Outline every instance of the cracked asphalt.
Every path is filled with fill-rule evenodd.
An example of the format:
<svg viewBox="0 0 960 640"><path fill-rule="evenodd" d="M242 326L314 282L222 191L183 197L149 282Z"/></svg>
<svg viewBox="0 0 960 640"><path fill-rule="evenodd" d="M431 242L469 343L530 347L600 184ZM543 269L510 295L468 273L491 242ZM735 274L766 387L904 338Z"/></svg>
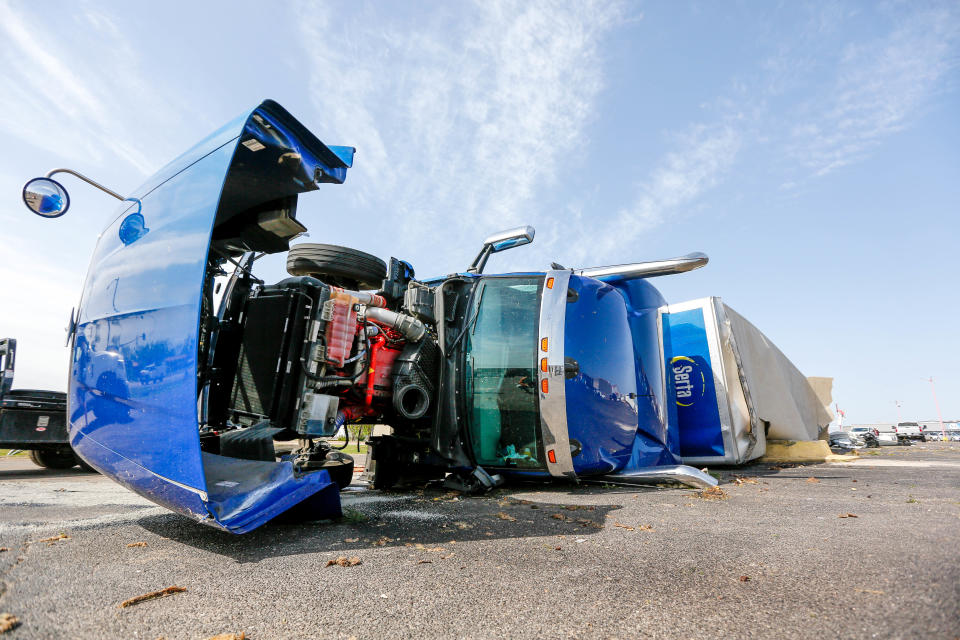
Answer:
<svg viewBox="0 0 960 640"><path fill-rule="evenodd" d="M337 522L270 524L244 536L231 536L169 513L95 474L39 470L21 457L0 459L0 549L0 612L16 615L21 624L2 638L204 638L242 630L248 638L658 638L960 638L960 443L928 443L916 446L882 448L850 463L786 466L759 465L721 471L723 495L705 497L690 489L516 485L484 497L463 497L439 490L390 494L359 488L343 493L347 517ZM172 585L187 591L120 609L121 601ZM326 565L339 557L360 559L356 566Z"/></svg>

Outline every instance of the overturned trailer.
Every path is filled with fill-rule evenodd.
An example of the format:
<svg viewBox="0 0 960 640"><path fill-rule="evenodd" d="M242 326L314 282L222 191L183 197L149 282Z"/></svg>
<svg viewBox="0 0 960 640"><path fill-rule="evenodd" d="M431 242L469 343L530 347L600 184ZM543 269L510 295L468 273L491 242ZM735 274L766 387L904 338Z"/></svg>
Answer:
<svg viewBox="0 0 960 640"><path fill-rule="evenodd" d="M393 433L371 439L378 488L444 478L467 490L489 488L504 478L575 481L582 478L613 478L626 483L672 478L700 487L716 481L683 462L704 457L738 463L759 454L758 444L741 453L742 424L720 421L720 440L678 412L677 384L695 370L676 372L684 356L692 359L704 383L727 375L716 351L707 369L682 343L684 323L648 279L698 268L708 261L703 254L631 265L490 275L483 272L489 255L533 241L534 230L527 226L490 236L468 270L441 278L418 279L412 263L392 257L389 264L360 250L322 244L289 244L307 229L295 216L298 194L345 181L355 150L325 145L275 102L267 100L170 163L127 198L108 192L122 201L101 234L90 265L72 335L68 426L73 447L87 463L138 493L173 510L234 533L247 532L296 505L326 517L339 515L339 490L352 480L352 458L335 450L331 439L343 425L355 422L390 424ZM57 218L70 204L64 187L50 178L57 170L24 186L24 203L38 214ZM254 275L260 255L286 252L289 277L271 284ZM293 452L277 452L275 441L298 441ZM712 456L703 456L693 442L703 437ZM749 417L751 439L756 440L762 428Z"/></svg>

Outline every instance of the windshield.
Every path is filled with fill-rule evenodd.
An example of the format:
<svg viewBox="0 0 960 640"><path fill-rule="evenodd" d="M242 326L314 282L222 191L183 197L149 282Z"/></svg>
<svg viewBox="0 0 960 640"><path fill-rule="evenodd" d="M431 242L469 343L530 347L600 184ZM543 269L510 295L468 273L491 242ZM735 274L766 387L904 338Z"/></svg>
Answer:
<svg viewBox="0 0 960 640"><path fill-rule="evenodd" d="M529 468L542 468L544 463L539 435L536 364L540 298L542 279L526 277L484 278L474 295L473 322L467 329L465 344L466 403L471 443L478 465Z"/></svg>

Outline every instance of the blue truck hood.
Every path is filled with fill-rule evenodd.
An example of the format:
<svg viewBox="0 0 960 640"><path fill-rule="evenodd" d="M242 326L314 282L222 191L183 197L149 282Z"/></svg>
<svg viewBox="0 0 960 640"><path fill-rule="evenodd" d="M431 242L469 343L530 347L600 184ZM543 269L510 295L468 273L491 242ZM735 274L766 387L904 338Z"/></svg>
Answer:
<svg viewBox="0 0 960 640"><path fill-rule="evenodd" d="M104 474L158 504L237 534L249 531L298 503L313 502L327 517L340 514L338 490L325 471L299 476L289 462L272 463L236 459L201 452L198 430L198 349L201 338L201 311L211 234L226 208L251 207L263 201L290 197L318 188L318 183L342 183L354 156L352 147L327 147L277 103L268 100L219 129L148 179L114 214L101 233L87 273L73 342L68 397L69 431L73 447L84 460Z"/></svg>

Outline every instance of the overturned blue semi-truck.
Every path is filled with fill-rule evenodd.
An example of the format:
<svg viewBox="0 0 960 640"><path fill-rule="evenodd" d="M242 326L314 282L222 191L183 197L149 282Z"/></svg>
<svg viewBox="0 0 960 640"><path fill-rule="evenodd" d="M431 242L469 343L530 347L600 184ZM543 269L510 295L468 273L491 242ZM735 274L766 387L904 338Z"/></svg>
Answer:
<svg viewBox="0 0 960 640"><path fill-rule="evenodd" d="M268 100L208 137L162 169L127 198L103 188L121 201L99 237L70 333L68 422L71 446L86 463L150 500L207 524L236 533L248 532L296 505L321 517L339 516L339 490L352 479L353 460L336 450L332 438L348 423L387 423L393 431L370 440L378 488L442 479L465 490L489 488L504 478L559 480L606 478L624 482L671 479L702 487L716 482L683 460L739 463L761 454L770 423L758 418L725 307L715 298L672 311L649 278L701 268L708 260L703 254L627 265L491 275L483 272L489 255L533 241L534 229L525 226L490 236L468 270L441 278L418 279L410 262L393 258L388 263L361 251L327 244L289 243L307 230L295 215L298 194L345 181L355 150L325 145L277 103ZM24 185L24 204L47 218L64 214L70 199L53 172ZM257 257L285 251L290 278L267 284L253 273ZM816 411L799 419L800 438L815 439L830 417ZM278 441L298 443L292 451L276 451ZM740 329L762 337L746 323Z"/></svg>

